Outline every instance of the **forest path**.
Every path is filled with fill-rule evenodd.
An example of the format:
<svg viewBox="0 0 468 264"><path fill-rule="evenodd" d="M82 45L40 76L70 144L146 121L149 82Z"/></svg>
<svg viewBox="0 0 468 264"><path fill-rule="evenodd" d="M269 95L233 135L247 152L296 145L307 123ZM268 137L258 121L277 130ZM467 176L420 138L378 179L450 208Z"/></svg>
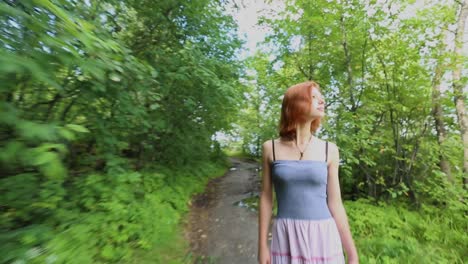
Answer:
<svg viewBox="0 0 468 264"><path fill-rule="evenodd" d="M230 158L231 166L230 170L223 176L212 180L207 184L206 191L193 197L189 216L185 225L185 237L190 241L191 251L197 258L196 264L206 263L227 264L257 264L258 224L258 213L247 208L236 205L241 200L258 194L260 187L260 165L256 162L238 158Z"/></svg>

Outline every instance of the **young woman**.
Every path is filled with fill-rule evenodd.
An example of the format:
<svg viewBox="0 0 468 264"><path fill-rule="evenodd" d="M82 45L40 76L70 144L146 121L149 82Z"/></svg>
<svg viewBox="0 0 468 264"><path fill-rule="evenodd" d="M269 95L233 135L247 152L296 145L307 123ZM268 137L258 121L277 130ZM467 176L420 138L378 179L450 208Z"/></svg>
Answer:
<svg viewBox="0 0 468 264"><path fill-rule="evenodd" d="M344 251L345 249L349 264L358 264L358 256L350 230L346 213L341 198L338 174L339 160L339 149L334 143L321 140L314 135L325 115L325 104L318 84L312 81L308 81L288 88L283 98L279 131L280 138L269 140L263 143L262 152L263 159L262 188L260 199L258 258L260 264L302 264L345 263ZM270 249L268 243L268 233L272 212L272 190L274 186L279 211L272 224L272 239Z"/></svg>

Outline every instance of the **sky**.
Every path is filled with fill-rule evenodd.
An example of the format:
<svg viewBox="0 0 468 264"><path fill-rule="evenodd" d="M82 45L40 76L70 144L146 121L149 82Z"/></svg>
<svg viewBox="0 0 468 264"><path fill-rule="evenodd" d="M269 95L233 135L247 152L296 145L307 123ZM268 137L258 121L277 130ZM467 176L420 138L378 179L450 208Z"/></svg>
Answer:
<svg viewBox="0 0 468 264"><path fill-rule="evenodd" d="M275 10L277 11L284 9L284 5L281 0L274 0L269 4L262 0L233 0L231 4L236 4L238 8L231 7L230 13L238 24L239 34L246 41L245 48L241 53L241 58L244 58L248 56L253 55L257 48L257 43L263 41L265 37L271 30L266 27L257 25L258 18L263 14L272 17Z"/></svg>
<svg viewBox="0 0 468 264"><path fill-rule="evenodd" d="M241 52L240 57L243 58L253 54L257 49L257 44L264 40L265 36L271 31L269 28L256 25L260 15L266 15L269 17L273 17L275 13L284 9L284 4L282 0L271 0L269 4L264 0L232 0L229 12L234 18L237 21L239 30L239 35L246 40L245 49ZM410 5L405 11L400 14L400 18L407 18L416 15L416 10L428 5L441 1L431 0L415 0L414 4ZM465 29L465 43L468 43L468 25ZM447 37L447 43L453 43L453 37ZM464 51L468 56L468 45L465 45ZM376 11L369 9L367 14L371 15ZM377 2L384 2L387 0L377 0ZM339 0L328 0L331 1L341 1Z"/></svg>

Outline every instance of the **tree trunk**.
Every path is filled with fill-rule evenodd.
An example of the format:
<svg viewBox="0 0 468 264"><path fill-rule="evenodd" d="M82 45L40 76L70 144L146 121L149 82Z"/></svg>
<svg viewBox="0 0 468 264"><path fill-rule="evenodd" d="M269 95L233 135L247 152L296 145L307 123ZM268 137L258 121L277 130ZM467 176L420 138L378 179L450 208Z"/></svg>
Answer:
<svg viewBox="0 0 468 264"><path fill-rule="evenodd" d="M464 103L466 95L463 94L463 86L464 84L461 80L462 62L463 56L462 52L463 46L463 35L465 28L465 24L468 14L468 0L463 0L460 4L460 10L459 15L457 21L457 30L455 34L455 46L454 53L456 59L455 68L452 75L453 80L453 84L454 102L456 107L456 111L459 127L461 134L462 139L462 143L464 147L463 168L463 180L464 188L467 188L468 180L468 132L467 128L468 122L466 114L466 107Z"/></svg>
<svg viewBox="0 0 468 264"><path fill-rule="evenodd" d="M442 153L442 148L446 139L446 135L447 135L443 119L443 115L441 103L441 89L440 80L443 74L442 69L440 62L436 66L435 71L435 75L433 80L432 91L432 102L433 106L432 109L432 113L435 123L435 128L437 133L437 137L439 146L439 154L440 162L439 164L441 171L445 173L448 181L452 183L454 182L449 162L446 158Z"/></svg>
<svg viewBox="0 0 468 264"><path fill-rule="evenodd" d="M350 101L352 106L352 109L356 109L357 107L354 97L353 92L353 74L351 62L351 57L350 52L348 46L347 34L346 29L344 23L344 19L343 14L340 18L340 23L342 32L342 44L345 56L345 61L347 77L347 82L349 86L350 97Z"/></svg>

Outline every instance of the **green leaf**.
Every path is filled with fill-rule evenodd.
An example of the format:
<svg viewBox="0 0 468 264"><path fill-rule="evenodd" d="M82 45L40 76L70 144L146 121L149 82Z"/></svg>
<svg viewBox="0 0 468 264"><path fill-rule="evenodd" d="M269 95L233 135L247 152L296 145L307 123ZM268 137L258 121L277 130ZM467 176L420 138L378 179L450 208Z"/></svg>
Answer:
<svg viewBox="0 0 468 264"><path fill-rule="evenodd" d="M70 140L70 141L75 139L76 138L74 132L73 134L70 130L60 127L58 129L59 134L65 138L65 139Z"/></svg>
<svg viewBox="0 0 468 264"><path fill-rule="evenodd" d="M118 82L122 81L121 80L120 76L114 73L111 73L109 77L112 81Z"/></svg>
<svg viewBox="0 0 468 264"><path fill-rule="evenodd" d="M32 164L37 166L49 163L53 161L58 159L58 157L56 153L52 152L41 152L43 153L39 154L33 162Z"/></svg>
<svg viewBox="0 0 468 264"><path fill-rule="evenodd" d="M49 151L58 150L59 153L64 154L68 151L65 145L64 144L52 143L43 143L39 147L35 148L39 151L44 151L42 152Z"/></svg>
<svg viewBox="0 0 468 264"><path fill-rule="evenodd" d="M72 130L78 132L87 133L91 132L88 129L83 126L74 124L67 124L66 127Z"/></svg>
<svg viewBox="0 0 468 264"><path fill-rule="evenodd" d="M106 244L108 245L105 245L101 252L101 256L104 258L109 260L113 258L114 256L114 248L110 245Z"/></svg>

